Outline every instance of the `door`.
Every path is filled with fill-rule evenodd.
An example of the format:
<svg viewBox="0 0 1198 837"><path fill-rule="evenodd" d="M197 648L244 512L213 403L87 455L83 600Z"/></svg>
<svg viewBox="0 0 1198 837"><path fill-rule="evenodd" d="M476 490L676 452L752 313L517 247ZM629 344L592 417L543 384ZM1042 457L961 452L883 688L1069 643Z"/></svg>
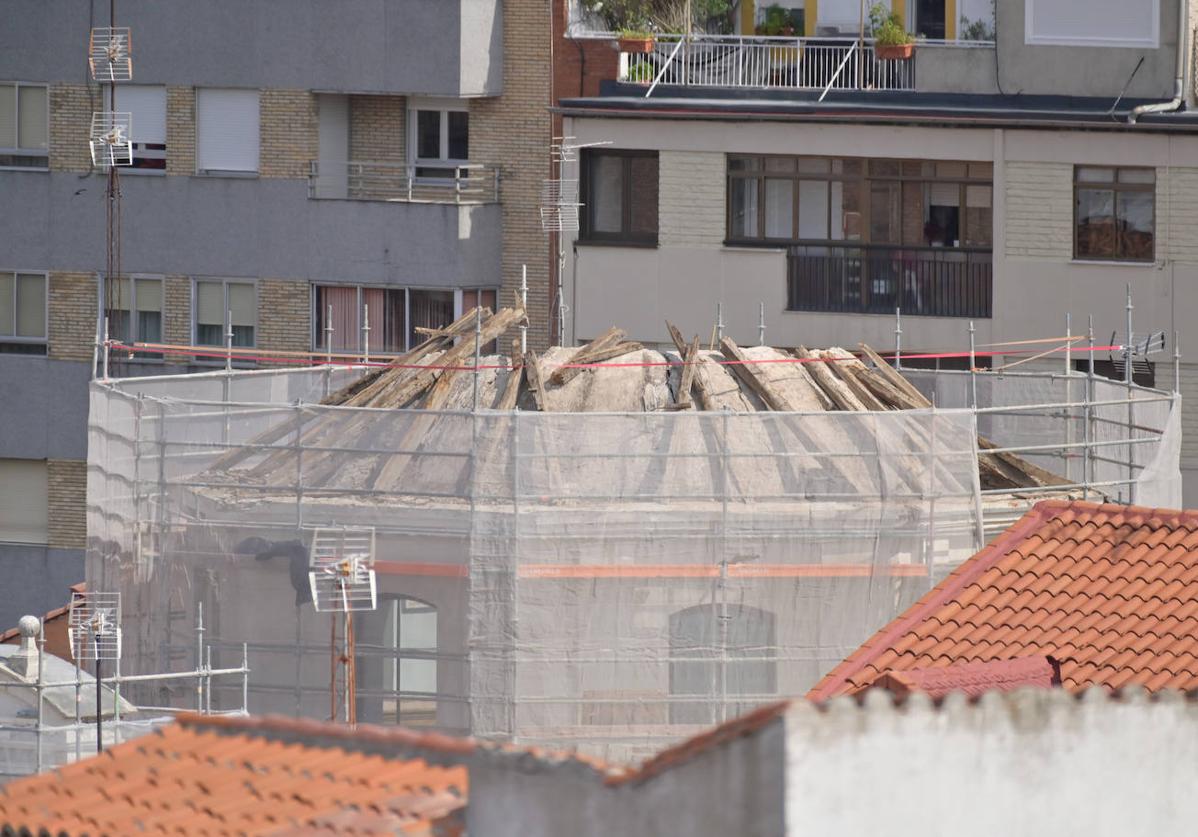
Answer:
<svg viewBox="0 0 1198 837"><path fill-rule="evenodd" d="M917 0L916 4L915 33L930 39L944 39L946 35L946 0Z"/></svg>

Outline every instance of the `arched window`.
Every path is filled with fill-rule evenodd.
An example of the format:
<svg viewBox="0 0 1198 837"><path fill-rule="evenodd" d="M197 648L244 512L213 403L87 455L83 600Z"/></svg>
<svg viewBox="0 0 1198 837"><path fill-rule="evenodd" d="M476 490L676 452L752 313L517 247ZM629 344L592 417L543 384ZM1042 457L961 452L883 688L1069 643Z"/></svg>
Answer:
<svg viewBox="0 0 1198 837"><path fill-rule="evenodd" d="M670 615L670 722L678 724L712 724L739 715L775 695L777 690L775 616L770 612L745 605L707 604L687 608ZM722 703L726 712L719 711Z"/></svg>
<svg viewBox="0 0 1198 837"><path fill-rule="evenodd" d="M378 610L366 615L358 636L357 651L359 720L364 722L391 723L409 726L429 726L436 723L438 683L438 615L436 607L424 601L399 595L378 594Z"/></svg>

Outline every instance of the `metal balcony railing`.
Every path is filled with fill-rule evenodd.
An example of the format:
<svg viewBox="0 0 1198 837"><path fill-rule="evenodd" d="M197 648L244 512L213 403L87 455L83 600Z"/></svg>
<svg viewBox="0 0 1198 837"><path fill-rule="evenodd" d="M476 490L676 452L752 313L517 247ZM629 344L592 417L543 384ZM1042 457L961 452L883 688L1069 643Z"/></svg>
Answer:
<svg viewBox="0 0 1198 837"><path fill-rule="evenodd" d="M802 311L892 314L897 307L905 314L927 316L989 318L992 310L992 254L990 250L958 248L819 244L788 247L788 310Z"/></svg>
<svg viewBox="0 0 1198 837"><path fill-rule="evenodd" d="M339 162L311 161L309 178L309 197L315 199L337 199L445 204L485 204L499 202L499 172L498 167L474 164L444 164L432 163L410 164L355 161Z"/></svg>
<svg viewBox="0 0 1198 837"><path fill-rule="evenodd" d="M860 48L856 39L719 35L691 35L689 40L681 35L657 35L652 53L622 53L620 64L621 79L655 85L824 91L834 90L862 90L909 91L915 89L915 59L878 58L869 39Z"/></svg>

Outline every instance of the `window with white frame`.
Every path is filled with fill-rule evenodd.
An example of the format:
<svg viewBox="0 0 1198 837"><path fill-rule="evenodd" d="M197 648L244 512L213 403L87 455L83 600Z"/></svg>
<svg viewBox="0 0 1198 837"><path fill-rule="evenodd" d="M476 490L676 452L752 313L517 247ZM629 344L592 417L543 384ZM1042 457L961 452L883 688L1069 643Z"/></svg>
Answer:
<svg viewBox="0 0 1198 837"><path fill-rule="evenodd" d="M357 354L366 348L364 323L369 323L369 351L373 354L401 353L423 342L427 337L419 330L442 328L480 304L494 310L498 292L493 288L471 289L447 289L393 288L332 284L313 286L313 346L316 351Z"/></svg>
<svg viewBox="0 0 1198 837"><path fill-rule="evenodd" d="M46 85L0 82L0 167L31 168L48 168L48 89Z"/></svg>
<svg viewBox="0 0 1198 837"><path fill-rule="evenodd" d="M1160 47L1160 28L1161 12L1159 0L1025 0L1025 42L1030 45L1092 46L1154 49Z"/></svg>
<svg viewBox="0 0 1198 837"><path fill-rule="evenodd" d="M0 271L0 353L19 353L44 354L46 350L47 326L47 273L13 272Z"/></svg>
<svg viewBox="0 0 1198 837"><path fill-rule="evenodd" d="M33 460L0 458L0 543L48 544L48 487L47 464L46 460Z"/></svg>
<svg viewBox="0 0 1198 837"><path fill-rule="evenodd" d="M426 178L453 178L457 176L456 167L468 165L469 159L469 117L466 103L458 100L446 99L412 99L409 111L410 136L409 141L409 156L416 168L416 176Z"/></svg>
<svg viewBox="0 0 1198 837"><path fill-rule="evenodd" d="M149 343L161 343L163 338L163 279L155 277L134 276L117 279L101 285L100 311L107 320L109 338L129 345L136 342ZM161 359L161 354L137 353L137 359Z"/></svg>
<svg viewBox="0 0 1198 837"><path fill-rule="evenodd" d="M162 86L132 85L120 85L117 96L117 110L131 113L132 169L166 171L166 88Z"/></svg>
<svg viewBox="0 0 1198 837"><path fill-rule="evenodd" d="M257 173L259 165L259 94L258 90L212 89L197 89L196 119L197 169L205 173Z"/></svg>
<svg viewBox="0 0 1198 837"><path fill-rule="evenodd" d="M227 332L232 331L232 346L237 347L254 347L257 316L257 299L255 283L243 280L197 279L194 285L194 322L195 344L206 346L224 346Z"/></svg>

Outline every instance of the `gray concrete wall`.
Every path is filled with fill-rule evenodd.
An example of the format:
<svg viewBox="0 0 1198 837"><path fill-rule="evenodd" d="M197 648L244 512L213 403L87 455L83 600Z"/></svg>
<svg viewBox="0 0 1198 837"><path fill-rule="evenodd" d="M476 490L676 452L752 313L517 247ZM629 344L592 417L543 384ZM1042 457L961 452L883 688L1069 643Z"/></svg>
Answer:
<svg viewBox="0 0 1198 837"><path fill-rule="evenodd" d="M446 205L308 199L305 180L210 177L162 177L129 175L123 178L122 266L128 272L282 278L436 286L499 285L500 205L461 207ZM104 179L61 173L4 172L0 174L0 230L5 230L2 262L7 267L44 270L101 270L104 263Z"/></svg>
<svg viewBox="0 0 1198 837"><path fill-rule="evenodd" d="M887 695L873 694L863 708L844 700L823 711L798 701L787 716L786 835L885 834L895 837L966 834L982 837L1019 834L1152 835L1192 835L1198 812L1198 799L1192 791L1198 754L1198 703L1174 692L1149 704L1146 698L1111 700L1103 689L1094 689L1079 700L1059 690L1028 690L1005 695L992 691L972 706L957 693L935 710L924 696L916 696L896 710Z"/></svg>
<svg viewBox="0 0 1198 837"><path fill-rule="evenodd" d="M86 363L50 360L43 356L9 355L0 355L0 391L5 394L0 400L0 458L49 459L85 459L87 452L85 430L88 410L87 382L91 371Z"/></svg>
<svg viewBox="0 0 1198 837"><path fill-rule="evenodd" d="M255 0L204 0L121 0L116 24L132 27L135 78L141 83L210 86L305 88L333 92L408 93L451 96L498 95L502 88L500 0ZM5 5L5 25L0 33L0 78L36 81L85 81L86 45L90 26L108 25L108 4L94 3L95 18L90 18L89 4L75 0L10 0Z"/></svg>
<svg viewBox="0 0 1198 837"><path fill-rule="evenodd" d="M84 580L84 550L55 549L44 546L9 544L0 544L0 576L4 581L0 586L0 631L14 627L22 615L32 614L40 617L48 611L68 604L70 597L69 587Z"/></svg>

